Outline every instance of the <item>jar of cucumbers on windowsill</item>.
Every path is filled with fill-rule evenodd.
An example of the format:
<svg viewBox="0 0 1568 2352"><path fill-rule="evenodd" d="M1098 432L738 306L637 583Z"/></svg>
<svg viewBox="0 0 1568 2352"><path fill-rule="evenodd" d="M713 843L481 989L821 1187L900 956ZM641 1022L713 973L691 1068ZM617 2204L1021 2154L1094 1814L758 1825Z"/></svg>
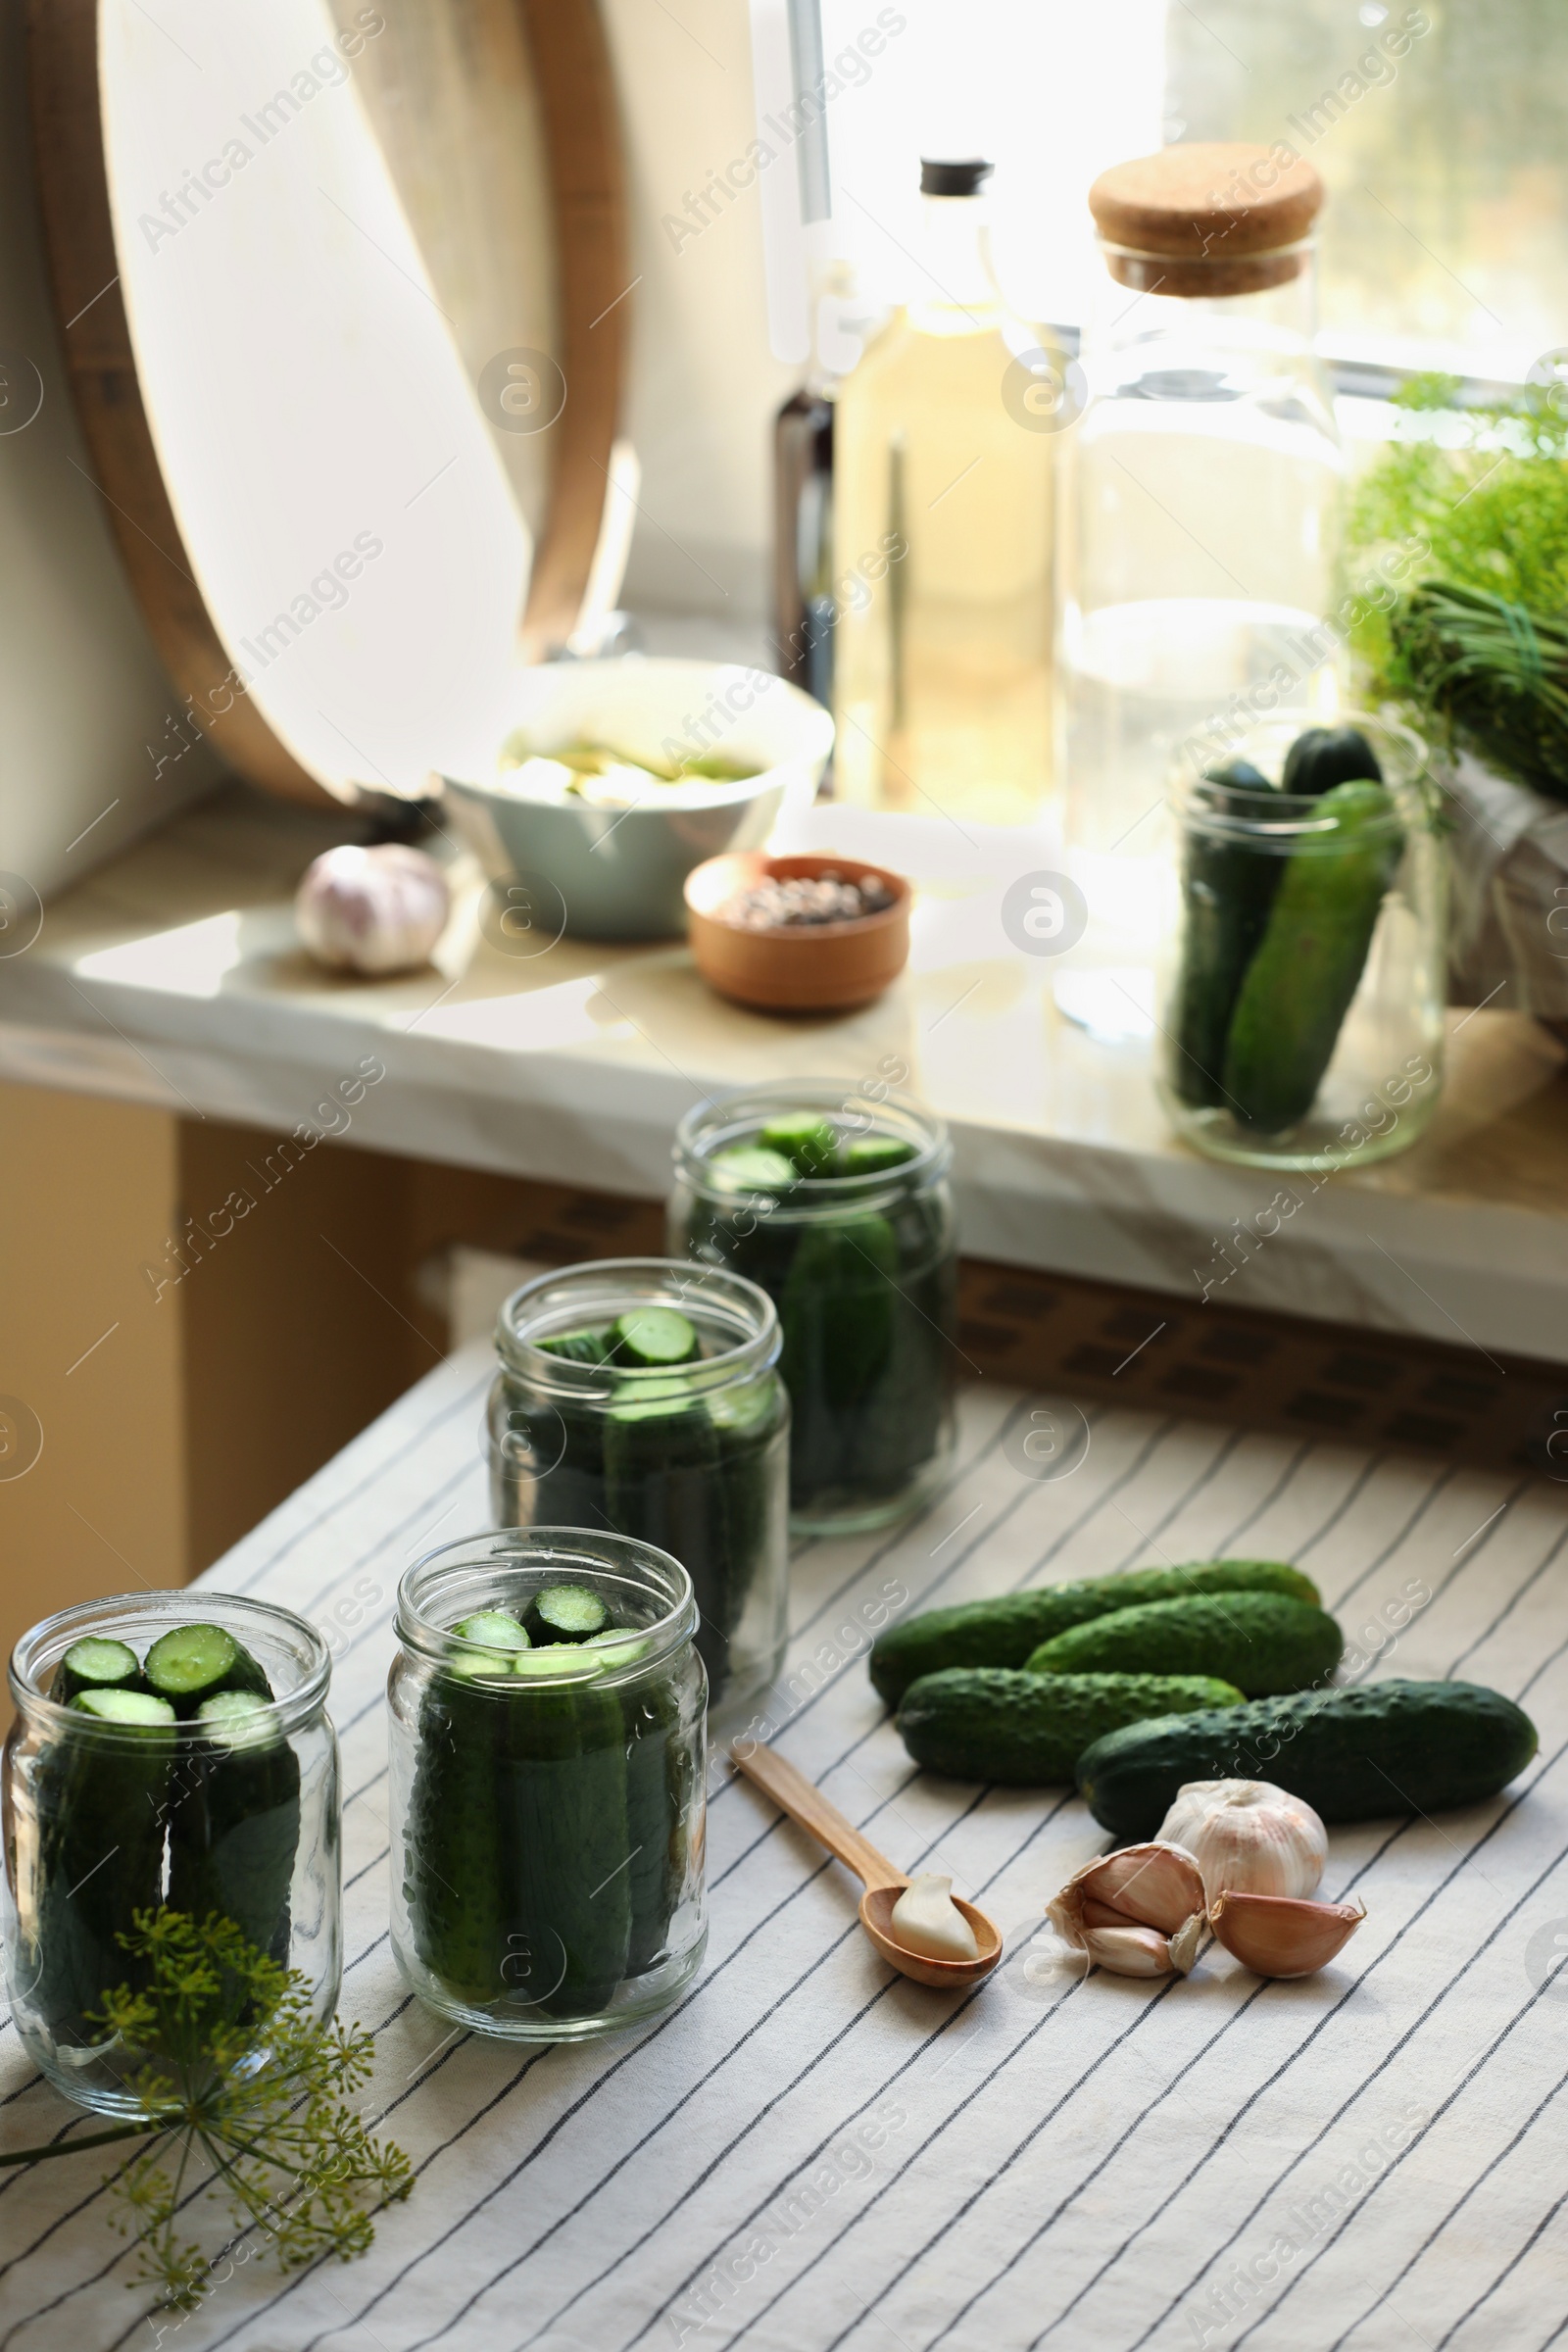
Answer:
<svg viewBox="0 0 1568 2352"><path fill-rule="evenodd" d="M949 1181L951 1147L942 1121L889 1090L890 1077L880 1075L854 1087L817 1083L730 1094L690 1113L678 1129L668 1229L670 1252L747 1276L774 1300L784 1333L780 1368L791 1398L790 1516L798 1530L823 1534L854 1533L904 1517L931 1492L952 1452L956 1363L956 1234Z"/></svg>
<svg viewBox="0 0 1568 2352"><path fill-rule="evenodd" d="M105 2018L111 1995L147 1990L152 1963L129 1947L154 1914L232 1921L254 1956L301 1974L311 2015L329 2018L340 1986L340 1805L336 1741L325 1708L331 1662L319 1635L288 1610L234 1594L171 1590L76 1604L33 1628L15 1648L9 1675L16 1715L5 1744L3 1771L5 1868L0 1907L10 2006L33 2063L66 2097L110 2116L141 2112L146 2069L162 2052L134 2047ZM224 2032L244 2052L234 2062L252 2072L268 2063L265 2035L246 2048L247 2008L237 1993Z"/></svg>
<svg viewBox="0 0 1568 2352"><path fill-rule="evenodd" d="M1414 1143L1432 1118L1442 1090L1446 987L1446 844L1423 746L1406 727L1353 712L1326 726L1301 713L1275 718L1180 776L1171 795L1177 864L1162 981L1162 1099L1180 1134L1207 1154L1239 1164L1325 1172L1389 1156Z"/></svg>
<svg viewBox="0 0 1568 2352"><path fill-rule="evenodd" d="M707 1932L703 1876L707 1680L696 1646L697 1613L691 1577L666 1551L612 1534L535 1527L475 1537L435 1551L404 1576L398 1600L399 1650L389 1677L393 1949L407 1984L427 2005L475 2032L515 2039L583 2039L634 2024L669 2006L700 1966Z"/></svg>
<svg viewBox="0 0 1568 2352"><path fill-rule="evenodd" d="M769 1683L782 1657L786 1627L789 1402L777 1371L781 1335L772 1302L754 1283L726 1271L657 1259L621 1259L565 1268L521 1287L503 1305L496 1331L501 1367L489 1397L487 1432L493 1519L502 1527L573 1527L636 1540L675 1555L691 1578L700 1618L696 1639L714 1703L737 1703Z"/></svg>

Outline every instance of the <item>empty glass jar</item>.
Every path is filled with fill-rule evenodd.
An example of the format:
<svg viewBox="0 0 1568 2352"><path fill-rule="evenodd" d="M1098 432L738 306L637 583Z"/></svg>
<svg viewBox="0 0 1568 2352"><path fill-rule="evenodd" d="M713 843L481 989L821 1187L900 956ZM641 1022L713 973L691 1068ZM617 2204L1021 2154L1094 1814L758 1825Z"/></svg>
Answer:
<svg viewBox="0 0 1568 2352"><path fill-rule="evenodd" d="M304 1975L311 2013L323 2020L335 2009L341 1976L339 1783L336 1739L324 1709L331 1664L321 1637L292 1612L258 1600L212 1592L173 1591L114 1597L68 1608L35 1627L16 1645L9 1671L16 1715L4 1747L4 1941L8 1991L21 2037L35 2065L65 2096L107 2115L135 2113L143 2104L138 2079L179 2072L178 2034L134 2047L103 2022L105 1998L154 1984L150 1955L138 1944L138 1918L172 1911L201 1922L214 1912L239 1929L252 1952ZM211 1648L235 1653L233 1669L211 1686L251 1695L232 1701L163 1696L143 1671L155 1642L192 1626L217 1630ZM114 1716L84 1711L78 1692L128 1694ZM253 2071L268 2061L265 2031L247 2063Z"/></svg>
<svg viewBox="0 0 1568 2352"><path fill-rule="evenodd" d="M409 1986L435 2010L478 2033L524 2040L587 2039L645 2019L669 2005L699 1968L706 1940L704 1875L706 1676L694 1642L698 1618L690 1577L669 1554L616 1535L533 1527L485 1535L443 1547L409 1570L398 1591L399 1650L389 1674L393 1951Z"/></svg>

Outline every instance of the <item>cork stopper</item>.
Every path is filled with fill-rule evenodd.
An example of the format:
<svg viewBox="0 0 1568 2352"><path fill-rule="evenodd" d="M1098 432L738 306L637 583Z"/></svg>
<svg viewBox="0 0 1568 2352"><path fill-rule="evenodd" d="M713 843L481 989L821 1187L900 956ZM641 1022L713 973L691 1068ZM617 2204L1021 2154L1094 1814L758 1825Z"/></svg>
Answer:
<svg viewBox="0 0 1568 2352"><path fill-rule="evenodd" d="M1324 188L1316 170L1288 147L1236 142L1193 142L1110 168L1094 182L1088 197L1113 278L1132 289L1181 296L1245 294L1285 283L1297 276L1305 265L1304 245L1323 200Z"/></svg>

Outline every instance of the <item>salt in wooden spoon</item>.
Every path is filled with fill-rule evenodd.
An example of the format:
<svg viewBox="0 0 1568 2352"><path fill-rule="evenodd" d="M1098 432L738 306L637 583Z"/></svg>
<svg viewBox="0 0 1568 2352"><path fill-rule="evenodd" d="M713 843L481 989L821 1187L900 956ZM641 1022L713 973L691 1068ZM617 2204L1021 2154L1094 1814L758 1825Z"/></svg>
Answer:
<svg viewBox="0 0 1568 2352"><path fill-rule="evenodd" d="M859 1922L883 1959L913 1981L938 1988L956 1989L981 1980L995 1968L1002 1957L1003 1937L996 1926L980 1909L955 1895L953 1899L971 1927L979 1949L975 1960L942 1960L912 1951L896 1939L890 1924L894 1903L909 1883L805 1776L769 1746L748 1745L747 1753L733 1745L729 1751L736 1768L761 1789L807 1833L854 1871L866 1887L859 1906Z"/></svg>

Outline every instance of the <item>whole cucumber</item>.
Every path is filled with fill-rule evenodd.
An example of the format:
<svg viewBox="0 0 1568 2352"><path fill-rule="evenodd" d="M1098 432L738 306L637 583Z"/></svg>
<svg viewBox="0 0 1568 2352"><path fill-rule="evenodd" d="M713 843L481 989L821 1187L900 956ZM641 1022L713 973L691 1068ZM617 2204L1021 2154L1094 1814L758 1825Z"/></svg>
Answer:
<svg viewBox="0 0 1568 2352"><path fill-rule="evenodd" d="M1289 858L1262 940L1243 981L1230 1028L1224 1070L1224 1098L1240 1123L1265 1133L1278 1133L1303 1118L1311 1107L1360 980L1383 903L1399 864L1403 844L1389 792L1373 782L1350 782L1332 787L1317 801L1320 812L1335 821L1335 834L1298 848Z"/></svg>
<svg viewBox="0 0 1568 2352"><path fill-rule="evenodd" d="M1304 1799L1329 1823L1433 1812L1476 1803L1494 1794L1528 1765L1539 1745L1535 1725L1513 1701L1490 1689L1466 1683L1388 1681L1173 1715L1130 1725L1096 1740L1078 1760L1078 1786L1096 1820L1124 1841L1153 1838L1180 1787L1187 1782L1236 1778L1264 1780Z"/></svg>
<svg viewBox="0 0 1568 2352"><path fill-rule="evenodd" d="M1260 1697L1327 1683L1345 1647L1339 1626L1324 1610L1276 1592L1239 1592L1152 1602L1112 1612L1058 1633L1029 1655L1025 1671L1040 1673L1210 1674L1235 1686L1246 1697Z"/></svg>
<svg viewBox="0 0 1568 2352"><path fill-rule="evenodd" d="M234 1922L254 1947L281 1966L288 1963L291 1928L291 1886L301 1828L300 1763L288 1740L266 1724L268 1703L252 1693L236 1691L208 1698L199 1709L198 1722L206 1736L198 1752L182 1761L171 1783L169 1905L200 1921L215 1912Z"/></svg>
<svg viewBox="0 0 1568 2352"><path fill-rule="evenodd" d="M1241 761L1207 775L1195 790L1193 811L1184 832L1182 861L1183 923L1181 962L1169 1067L1171 1084L1179 1099L1196 1107L1223 1105L1227 1039L1242 982L1265 931L1286 859L1225 831L1226 818L1267 818L1273 791L1259 772Z"/></svg>
<svg viewBox="0 0 1568 2352"><path fill-rule="evenodd" d="M517 1920L507 1969L512 1995L565 2019L603 2010L627 1970L632 1919L625 1735L620 1701L614 1690L587 1684L521 1690L509 1703L509 1737L499 1798L504 1851L515 1875Z"/></svg>
<svg viewBox="0 0 1568 2352"><path fill-rule="evenodd" d="M414 1780L403 1827L403 1888L415 1951L451 1997L476 2008L492 2007L507 1996L522 1931L514 1903L512 1860L500 1798L512 1694L507 1655L475 1653L436 1673L420 1700Z"/></svg>
<svg viewBox="0 0 1568 2352"><path fill-rule="evenodd" d="M131 1930L136 1911L157 1909L162 1901L165 1827L175 1740L175 1710L161 1697L129 1691L86 1692L70 1701L72 1729L51 1742L38 1761L36 1788L37 1850L33 1920L23 1919L24 1962L36 1970L33 2000L53 2039L61 2045L94 2045L106 2037L97 2018L105 1995L125 1983L140 1990L148 1979L149 1963L132 1960L117 1938Z"/></svg>
<svg viewBox="0 0 1568 2352"><path fill-rule="evenodd" d="M1321 1595L1310 1578L1285 1562L1234 1559L1130 1571L929 1610L889 1628L875 1641L868 1663L872 1686L887 1704L896 1705L904 1690L919 1676L959 1666L1021 1668L1039 1645L1072 1625L1137 1604L1180 1598L1199 1593L1267 1590L1316 1606Z"/></svg>
<svg viewBox="0 0 1568 2352"><path fill-rule="evenodd" d="M1013 1669L951 1669L922 1677L906 1691L896 1722L908 1753L917 1764L954 1778L1030 1787L1072 1782L1082 1749L1115 1728L1174 1708L1223 1708L1237 1695L1233 1686L1213 1678L1110 1674L1036 1676Z"/></svg>

